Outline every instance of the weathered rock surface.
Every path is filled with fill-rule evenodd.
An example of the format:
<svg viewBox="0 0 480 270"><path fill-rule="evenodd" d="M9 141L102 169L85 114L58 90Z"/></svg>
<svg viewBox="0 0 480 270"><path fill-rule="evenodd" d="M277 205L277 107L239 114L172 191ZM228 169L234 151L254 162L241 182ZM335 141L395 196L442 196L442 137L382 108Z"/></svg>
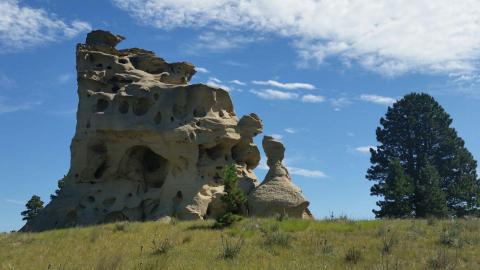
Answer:
<svg viewBox="0 0 480 270"><path fill-rule="evenodd" d="M222 202L223 186L220 176L225 165L236 164L240 187L248 194L253 192L252 203L255 213L267 214L263 205L273 196L271 203L280 203L275 209L295 207L295 213L303 211L308 204L289 180L288 173L281 164L270 168L279 172L269 172L270 177L260 190L254 190L259 184L253 170L259 165L260 153L252 138L262 132L262 122L256 114L246 115L238 121L228 91L201 84L187 85L195 72L194 65L184 62L171 64L158 57L152 52L137 48L117 50L115 46L125 38L98 29L88 34L86 44L77 44L77 58L78 104L76 132L71 144L71 166L59 193L36 218L27 222L22 231L36 231L71 226L86 225L123 220L167 220L170 216L182 219L200 219L218 216L224 209ZM273 158L271 149L266 152ZM279 182L278 188L272 184ZM288 179L289 186L284 183Z"/></svg>
<svg viewBox="0 0 480 270"><path fill-rule="evenodd" d="M286 214L291 217L304 218L313 218L308 208L309 203L303 195L300 189L292 183L288 170L282 163L285 149L282 143L269 136L264 136L262 143L267 159L267 163L269 170L262 184L252 191L248 197L249 213L255 216L272 216L278 214Z"/></svg>

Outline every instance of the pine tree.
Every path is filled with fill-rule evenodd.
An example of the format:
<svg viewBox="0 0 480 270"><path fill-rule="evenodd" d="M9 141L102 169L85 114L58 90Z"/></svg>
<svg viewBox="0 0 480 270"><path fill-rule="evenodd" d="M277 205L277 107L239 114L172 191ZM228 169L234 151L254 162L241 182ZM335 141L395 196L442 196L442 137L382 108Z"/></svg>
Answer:
<svg viewBox="0 0 480 270"><path fill-rule="evenodd" d="M395 159L389 163L388 171L386 176L383 194L384 194L384 200L376 203L380 208L380 210L374 210L376 217L403 218L412 216L413 213L412 208L412 198L414 193L412 179L406 176L399 160Z"/></svg>
<svg viewBox="0 0 480 270"><path fill-rule="evenodd" d="M422 167L421 167L417 185L416 199L416 203L415 208L417 217L443 217L447 216L448 212L445 195L440 186L440 177L435 167L431 165L428 161L424 161Z"/></svg>
<svg viewBox="0 0 480 270"><path fill-rule="evenodd" d="M480 208L480 182L477 178L476 168L477 164L470 152L465 148L463 140L458 136L456 131L451 127L452 119L432 97L423 93L410 93L389 107L385 116L380 119L380 126L376 131L377 140L381 145L375 150L371 150L371 160L372 165L367 171L367 179L375 182L371 189L371 195L384 197L390 161L398 158L407 177L411 178L414 186L414 193L411 209L415 216L419 216L416 212L415 205L419 204L418 199L423 198L415 193L420 190L418 184L423 160L428 160L438 173L438 186L445 195L447 208L452 215L461 216L473 214ZM379 203L383 216L389 216L389 210Z"/></svg>
<svg viewBox="0 0 480 270"><path fill-rule="evenodd" d="M241 215L243 211L246 201L245 193L238 187L238 179L235 165L229 165L224 167L223 174L224 194L221 199L226 205L226 211L223 216L218 217L216 222L215 227L220 228L228 226L237 221L241 219Z"/></svg>
<svg viewBox="0 0 480 270"><path fill-rule="evenodd" d="M27 210L21 212L22 217L23 215L23 220L30 220L37 216L43 208L43 202L39 196L35 195L33 195L26 205Z"/></svg>

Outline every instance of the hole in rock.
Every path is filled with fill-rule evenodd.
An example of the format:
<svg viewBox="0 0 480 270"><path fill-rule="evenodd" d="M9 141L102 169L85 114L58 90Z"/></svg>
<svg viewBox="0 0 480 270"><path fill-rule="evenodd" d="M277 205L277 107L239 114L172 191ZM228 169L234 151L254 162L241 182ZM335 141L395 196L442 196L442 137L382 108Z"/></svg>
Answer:
<svg viewBox="0 0 480 270"><path fill-rule="evenodd" d="M128 113L129 109L129 103L126 101L122 101L120 104L119 108L119 112L123 114L124 114Z"/></svg>
<svg viewBox="0 0 480 270"><path fill-rule="evenodd" d="M107 70L108 68L109 70L113 68L111 66L107 66Z"/></svg>
<svg viewBox="0 0 480 270"><path fill-rule="evenodd" d="M95 198L92 196L88 196L88 198L87 198L90 203L91 203L95 202Z"/></svg>
<svg viewBox="0 0 480 270"><path fill-rule="evenodd" d="M175 122L173 121L175 120L173 116L171 116L170 119L171 122Z"/></svg>
<svg viewBox="0 0 480 270"><path fill-rule="evenodd" d="M122 58L121 60L120 58L118 62L122 64L127 64L128 62L128 60Z"/></svg>
<svg viewBox="0 0 480 270"><path fill-rule="evenodd" d="M222 157L226 151L227 150L226 147L221 144L219 144L215 146L214 147L205 149L207 156L212 160L216 160Z"/></svg>
<svg viewBox="0 0 480 270"><path fill-rule="evenodd" d="M107 100L103 99L98 99L96 104L95 111L96 112L101 112L105 111L108 107L109 106L109 102Z"/></svg>
<svg viewBox="0 0 480 270"><path fill-rule="evenodd" d="M108 167L107 168L107 164L105 160L97 169L94 174L94 177L97 179L101 178Z"/></svg>
<svg viewBox="0 0 480 270"><path fill-rule="evenodd" d="M161 188L165 181L168 171L168 160L157 154L149 148L145 146L134 146L127 151L121 162L121 172L127 177L132 180L144 183L147 188Z"/></svg>
<svg viewBox="0 0 480 270"><path fill-rule="evenodd" d="M150 100L146 98L139 98L135 104L133 106L133 111L135 115L139 116L143 115L147 113L151 106Z"/></svg>
<svg viewBox="0 0 480 270"><path fill-rule="evenodd" d="M120 87L118 85L114 85L111 89L113 93L117 93L119 91Z"/></svg>
<svg viewBox="0 0 480 270"><path fill-rule="evenodd" d="M104 64L100 63L95 66L98 68L103 68L103 65Z"/></svg>
<svg viewBox="0 0 480 270"><path fill-rule="evenodd" d="M161 112L157 112L157 113L154 118L155 125L156 123L157 125L161 123L162 117Z"/></svg>
<svg viewBox="0 0 480 270"><path fill-rule="evenodd" d="M177 199L182 200L183 198L183 196L182 191L177 191L176 196Z"/></svg>

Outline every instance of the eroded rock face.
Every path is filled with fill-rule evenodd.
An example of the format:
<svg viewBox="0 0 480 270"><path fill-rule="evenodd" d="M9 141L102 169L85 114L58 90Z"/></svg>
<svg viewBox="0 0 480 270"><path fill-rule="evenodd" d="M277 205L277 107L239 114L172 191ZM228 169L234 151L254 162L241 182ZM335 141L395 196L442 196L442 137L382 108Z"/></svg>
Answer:
<svg viewBox="0 0 480 270"><path fill-rule="evenodd" d="M270 169L263 183L259 185L254 170L260 162L260 153L252 139L263 131L262 120L253 113L237 119L228 91L201 84L187 85L195 72L194 65L184 62L171 64L158 57L152 52L137 48L118 50L114 47L125 38L106 31L98 30L88 34L86 44L77 44L77 75L79 100L76 132L71 144L71 166L59 193L36 218L27 222L22 231L36 231L80 225L87 225L124 220L134 221L155 220L168 221L172 217L183 219L215 218L224 213L225 206L221 199L224 192L221 176L224 165L236 164L239 185L248 196L249 214L268 217L283 212L293 217L312 218L307 207L309 203L298 188L291 181L288 171L282 164L285 149L282 143L266 135L262 144L268 159L267 163Z"/></svg>
<svg viewBox="0 0 480 270"><path fill-rule="evenodd" d="M71 166L59 195L50 202L38 217L28 222L22 230L35 231L79 225L87 225L122 220L155 220L172 216L182 219L201 219L215 216L222 211L221 197L223 190L220 175L225 164L236 164L241 186L247 193L256 188L258 182L253 170L260 163L259 151L252 138L262 132L262 123L256 114L246 115L238 121L228 92L201 84L191 85L187 84L195 72L194 65L184 62L171 64L158 57L152 52L140 49L128 49L118 50L114 47L125 38L105 31L94 31L88 35L86 44L77 44L77 75L79 100L76 132L71 144Z"/></svg>
<svg viewBox="0 0 480 270"><path fill-rule="evenodd" d="M286 214L291 217L304 218L313 218L308 208L309 203L304 196L299 188L292 183L288 170L282 163L284 156L285 148L282 143L269 136L265 136L261 142L267 157L267 163L269 170L262 184L252 191L248 197L249 213L255 216L272 216L278 214Z"/></svg>

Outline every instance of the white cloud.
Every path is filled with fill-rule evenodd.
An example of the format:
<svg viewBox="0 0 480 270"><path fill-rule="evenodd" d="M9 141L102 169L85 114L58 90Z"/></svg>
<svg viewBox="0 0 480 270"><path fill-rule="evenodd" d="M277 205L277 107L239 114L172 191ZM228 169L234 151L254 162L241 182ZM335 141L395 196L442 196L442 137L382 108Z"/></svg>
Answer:
<svg viewBox="0 0 480 270"><path fill-rule="evenodd" d="M71 38L83 32L90 31L91 27L87 22L79 21L74 21L69 24L57 18L54 14L49 14L46 10L33 8L26 6L21 6L18 0L2 0L0 3L0 52L6 52L15 51L34 46L63 39Z"/></svg>
<svg viewBox="0 0 480 270"><path fill-rule="evenodd" d="M283 139L283 135L279 134L271 134L271 138L272 137L277 140L280 141Z"/></svg>
<svg viewBox="0 0 480 270"><path fill-rule="evenodd" d="M206 83L206 85L211 86L209 87L219 88L223 89L229 92L232 90L230 87L224 84L222 84L222 81L217 78L213 77L210 77Z"/></svg>
<svg viewBox="0 0 480 270"><path fill-rule="evenodd" d="M328 176L323 172L319 170L311 170L302 168L294 167L288 167L289 173L293 175L296 175L311 178L324 178Z"/></svg>
<svg viewBox="0 0 480 270"><path fill-rule="evenodd" d="M367 94L362 94L360 97L360 99L364 101L373 103L381 105L391 105L397 100L394 98L384 96Z"/></svg>
<svg viewBox="0 0 480 270"><path fill-rule="evenodd" d="M232 49L242 47L247 44L261 40L261 38L250 36L245 35L238 33L232 33L204 32L199 35L194 41L187 44L185 44L187 52L193 54L200 54L206 51L216 53L227 51Z"/></svg>
<svg viewBox="0 0 480 270"><path fill-rule="evenodd" d="M378 148L376 146L372 146L370 145L368 146L364 146L356 147L355 149L356 151L361 153L364 154L369 154L370 152L370 150L371 148L375 150Z"/></svg>
<svg viewBox="0 0 480 270"><path fill-rule="evenodd" d="M19 205L25 205L25 202L18 200L6 198L2 199L5 201L3 202Z"/></svg>
<svg viewBox="0 0 480 270"><path fill-rule="evenodd" d="M219 31L250 31L265 34L275 34L292 39L299 56L306 61L314 60L320 63L330 56L336 56L346 63L354 62L368 69L389 75L395 75L407 72L445 72L476 73L479 68L480 52L480 1L476 0L453 1L449 0L407 0L403 1L339 0L318 1L314 0L284 0L280 1L268 0L206 0L202 1L192 0L113 0L115 4L143 22L162 29L181 27L210 27Z"/></svg>
<svg viewBox="0 0 480 270"><path fill-rule="evenodd" d="M355 137L355 133L351 132L347 132L346 135L350 137Z"/></svg>
<svg viewBox="0 0 480 270"><path fill-rule="evenodd" d="M269 80L265 81L252 81L253 84L260 85L267 85L279 88L291 90L298 89L306 89L308 90L315 89L315 86L311 84L305 83L283 83L273 80Z"/></svg>
<svg viewBox="0 0 480 270"><path fill-rule="evenodd" d="M322 96L307 94L308 95L303 95L301 99L303 101L301 102L310 103L320 103L325 101L325 98Z"/></svg>
<svg viewBox="0 0 480 270"><path fill-rule="evenodd" d="M331 106L332 106L335 111L339 111L343 108L348 106L352 103L348 98L344 97L339 97L341 98L331 98L330 101Z"/></svg>
<svg viewBox="0 0 480 270"><path fill-rule="evenodd" d="M0 114L15 112L19 111L28 110L37 105L40 105L41 103L40 101L32 102L27 102L17 103L0 96Z"/></svg>
<svg viewBox="0 0 480 270"><path fill-rule="evenodd" d="M230 83L236 84L241 86L245 86L246 84L246 83L239 80L238 80L234 79L236 80L231 80Z"/></svg>
<svg viewBox="0 0 480 270"><path fill-rule="evenodd" d="M298 98L298 94L294 93L286 92L281 91L272 89L266 89L262 90L251 90L250 92L256 95L261 98L271 100L289 100L296 99Z"/></svg>
<svg viewBox="0 0 480 270"><path fill-rule="evenodd" d="M207 69L202 67L195 67L195 70L200 73L209 73L211 72Z"/></svg>
<svg viewBox="0 0 480 270"><path fill-rule="evenodd" d="M68 82L72 77L72 75L67 73L65 74L60 74L62 75L58 76L57 81L59 84L64 84Z"/></svg>
<svg viewBox="0 0 480 270"><path fill-rule="evenodd" d="M297 133L297 130L293 128L285 128L284 131L290 134L294 134Z"/></svg>
<svg viewBox="0 0 480 270"><path fill-rule="evenodd" d="M293 175L301 176L309 178L326 178L327 176L325 173L319 170L313 170L302 168L294 167L286 165L285 165L287 168L290 174ZM265 170L269 170L269 168L267 164L266 163L265 159L262 159L259 164L258 169Z"/></svg>

